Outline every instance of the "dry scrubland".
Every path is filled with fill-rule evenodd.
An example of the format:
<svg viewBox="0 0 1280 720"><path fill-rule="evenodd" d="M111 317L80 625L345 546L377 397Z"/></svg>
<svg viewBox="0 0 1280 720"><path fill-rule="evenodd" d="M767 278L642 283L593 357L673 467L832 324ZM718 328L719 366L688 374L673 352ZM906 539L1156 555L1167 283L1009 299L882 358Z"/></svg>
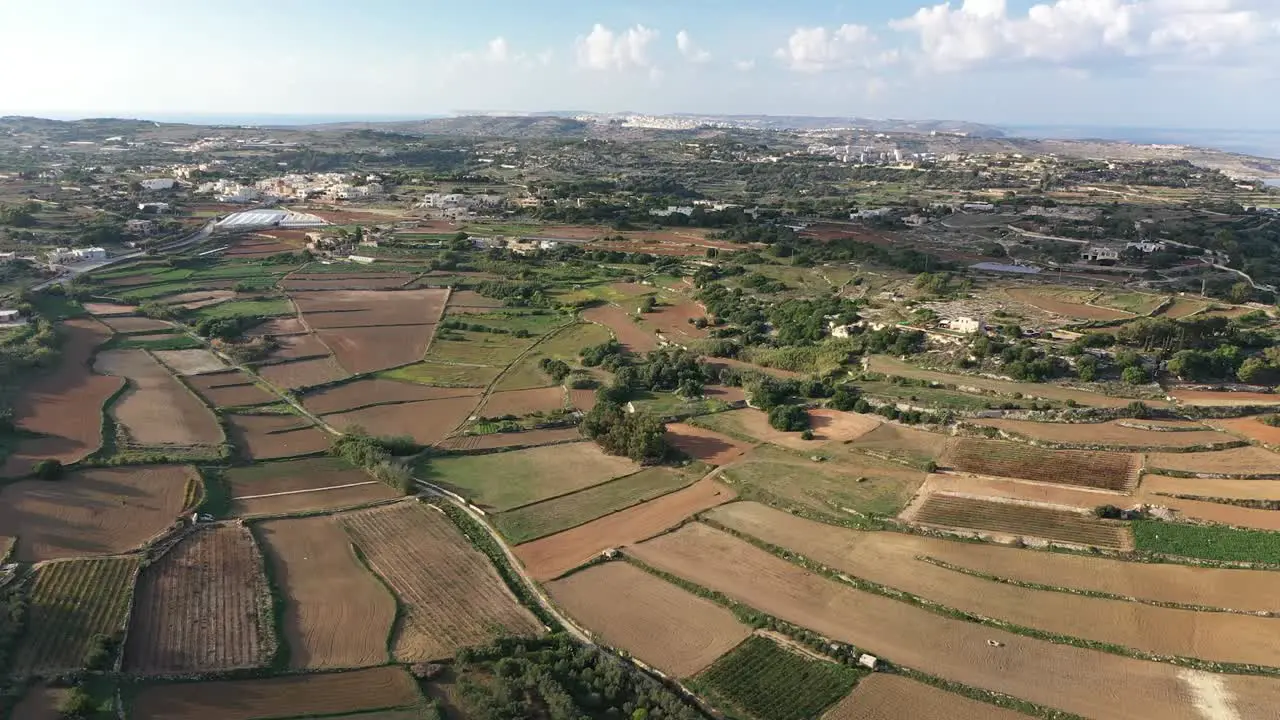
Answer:
<svg viewBox="0 0 1280 720"><path fill-rule="evenodd" d="M688 677L698 673L749 636L752 630L738 621L730 611L711 601L687 592L627 563L612 562L590 568L549 584L548 590L555 601L608 645L622 649L646 663L677 677Z"/></svg>
<svg viewBox="0 0 1280 720"><path fill-rule="evenodd" d="M388 640L396 614L396 600L357 558L339 515L262 522L254 527L273 568L272 575L285 604L283 625L291 667L311 669L349 668L381 664L389 659Z"/></svg>
<svg viewBox="0 0 1280 720"><path fill-rule="evenodd" d="M141 572L125 655L125 670L145 674L175 674L220 671L265 665L275 644L267 582L262 570L262 557L249 531L242 526L230 525L205 529L187 538Z"/></svg>
<svg viewBox="0 0 1280 720"><path fill-rule="evenodd" d="M94 370L101 374L127 378L131 386L111 404L110 415L123 426L131 443L139 445L169 445L188 446L217 444L224 440L222 429L209 409L149 354L142 350L113 350L99 353L95 359Z"/></svg>
<svg viewBox="0 0 1280 720"><path fill-rule="evenodd" d="M1084 716L1139 720L1158 717L1174 720L1204 720L1195 705L1205 703L1205 684L1229 694L1240 717L1265 717L1280 701L1280 681L1270 678L1235 675L1208 675L1166 664L1142 661L1069 646L1054 644L942 616L893 600L850 588L808 572L732 536L696 523L628 549L644 562L677 575L767 613L935 676L1003 693Z"/></svg>
<svg viewBox="0 0 1280 720"><path fill-rule="evenodd" d="M26 383L14 404L13 425L20 430L44 436L19 439L0 472L8 478L27 474L35 462L44 459L58 459L65 464L79 461L99 449L102 442L102 409L107 400L120 389L124 381L120 378L93 374L90 369L90 359L96 347L110 339L111 331L96 320L75 318L59 325L63 337L61 358L57 368Z"/></svg>
<svg viewBox="0 0 1280 720"><path fill-rule="evenodd" d="M348 672L291 676L257 680L243 680L157 685L140 690L134 700L132 717L138 720L254 720L319 716L412 706L422 701L416 682L400 667L389 666Z"/></svg>
<svg viewBox="0 0 1280 720"><path fill-rule="evenodd" d="M98 468L69 473L63 479L51 482L32 480L16 482L0 488L0 528L18 537L15 561L36 562L53 559L122 553L139 547L168 527L183 510L186 484L196 476L189 467L156 465L139 468Z"/></svg>
<svg viewBox="0 0 1280 720"><path fill-rule="evenodd" d="M501 635L538 635L543 629L529 611L519 604L485 556L475 549L443 513L413 500L396 505L344 515L341 522L372 568L387 582L401 602L402 616L393 645L393 656L402 662L450 658L458 648L484 644Z"/></svg>

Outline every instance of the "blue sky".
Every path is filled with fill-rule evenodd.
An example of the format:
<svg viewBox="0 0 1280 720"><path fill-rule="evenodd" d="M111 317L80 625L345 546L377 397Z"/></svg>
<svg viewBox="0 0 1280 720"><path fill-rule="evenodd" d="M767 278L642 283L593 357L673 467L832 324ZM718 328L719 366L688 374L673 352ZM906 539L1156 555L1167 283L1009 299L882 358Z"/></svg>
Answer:
<svg viewBox="0 0 1280 720"><path fill-rule="evenodd" d="M416 116L464 110L513 111L562 110L791 114L964 119L1000 124L1115 125L1268 129L1280 124L1280 3L1275 0L1042 0L869 0L838 2L807 0L578 0L444 2L436 0L39 0L0 0L0 112L55 115L312 114L355 116Z"/></svg>

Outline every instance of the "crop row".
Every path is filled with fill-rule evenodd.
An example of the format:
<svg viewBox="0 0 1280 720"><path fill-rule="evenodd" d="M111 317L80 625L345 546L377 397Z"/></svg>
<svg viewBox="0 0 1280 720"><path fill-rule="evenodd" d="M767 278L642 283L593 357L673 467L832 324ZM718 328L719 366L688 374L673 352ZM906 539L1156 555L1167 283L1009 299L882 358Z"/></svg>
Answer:
<svg viewBox="0 0 1280 720"><path fill-rule="evenodd" d="M808 658L785 649L767 638L757 635L749 638L698 676L695 684L709 691L712 697L724 699L760 720L802 720L819 716L822 710L838 701L854 687L860 674L858 670L839 664Z"/></svg>
<svg viewBox="0 0 1280 720"><path fill-rule="evenodd" d="M1015 443L986 441L962 438L950 442L943 463L959 471L991 476L1017 478L1036 481L1123 491L1129 490L1136 484L1138 465L1133 456L1120 453L1066 450L1054 451L1035 448Z"/></svg>
<svg viewBox="0 0 1280 720"><path fill-rule="evenodd" d="M1124 548L1124 528L1110 525L1076 513L1045 508L935 494L929 497L917 513L916 519L921 523L1037 537L1053 540L1116 549Z"/></svg>
<svg viewBox="0 0 1280 720"><path fill-rule="evenodd" d="M18 669L32 674L81 668L96 635L117 636L123 629L138 562L131 557L52 562L39 568L30 596L28 628L16 662Z"/></svg>

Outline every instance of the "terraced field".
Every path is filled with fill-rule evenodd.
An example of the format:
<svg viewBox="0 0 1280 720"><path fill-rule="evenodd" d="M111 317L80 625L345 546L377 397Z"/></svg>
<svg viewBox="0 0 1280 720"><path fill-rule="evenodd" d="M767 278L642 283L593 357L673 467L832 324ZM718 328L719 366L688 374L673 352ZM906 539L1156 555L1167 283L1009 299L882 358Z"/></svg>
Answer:
<svg viewBox="0 0 1280 720"><path fill-rule="evenodd" d="M39 568L30 595L27 626L13 668L24 673L38 675L62 672L81 668L95 634L113 636L122 632L127 621L128 605L138 567L137 558L103 558L87 560L72 560L50 563Z"/></svg>
<svg viewBox="0 0 1280 720"><path fill-rule="evenodd" d="M1069 450L1051 451L1011 442L977 440L968 438L956 438L949 441L940 463L957 471L989 476L1013 478L1118 491L1129 491L1136 485L1141 467L1140 456L1108 452Z"/></svg>
<svg viewBox="0 0 1280 720"><path fill-rule="evenodd" d="M1034 506L980 500L951 495L933 494L922 505L915 516L916 521L923 524L1019 536L1029 536L1067 543L1117 549L1126 548L1126 533L1122 526L1106 524L1083 514Z"/></svg>

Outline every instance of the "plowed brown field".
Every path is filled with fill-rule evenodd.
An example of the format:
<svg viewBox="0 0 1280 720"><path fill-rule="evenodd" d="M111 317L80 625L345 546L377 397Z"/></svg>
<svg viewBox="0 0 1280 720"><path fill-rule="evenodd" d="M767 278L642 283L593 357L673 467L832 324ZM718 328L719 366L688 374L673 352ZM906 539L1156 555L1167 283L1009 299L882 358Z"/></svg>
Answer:
<svg viewBox="0 0 1280 720"><path fill-rule="evenodd" d="M859 681L853 692L824 715L822 720L1027 720L1030 716L972 699L899 676L883 673L877 673Z"/></svg>
<svg viewBox="0 0 1280 720"><path fill-rule="evenodd" d="M298 317L275 317L252 328L245 333L248 336L253 337L266 335L273 336L279 336L299 334L310 332Z"/></svg>
<svg viewBox="0 0 1280 720"><path fill-rule="evenodd" d="M338 515L268 521L254 526L273 568L273 578L286 601L283 625L290 652L290 667L310 669L347 668L382 664L389 660L388 640L396 614L396 602L386 589L358 560Z"/></svg>
<svg viewBox="0 0 1280 720"><path fill-rule="evenodd" d="M449 300L447 304L448 312L453 312L456 307L479 308L495 308L503 306L503 301L499 299L483 296L473 291L465 290L460 290L451 292Z"/></svg>
<svg viewBox="0 0 1280 720"><path fill-rule="evenodd" d="M343 370L331 357L303 360L281 363L260 367L257 371L262 378L272 385L286 389L295 389L325 384L348 377L348 373Z"/></svg>
<svg viewBox="0 0 1280 720"><path fill-rule="evenodd" d="M610 646L623 649L644 662L678 678L697 674L749 636L752 630L737 620L732 612L709 600L697 596L624 562L612 562L590 568L549 584L547 589L558 604Z"/></svg>
<svg viewBox="0 0 1280 720"><path fill-rule="evenodd" d="M125 429L130 443L140 445L174 445L185 446L218 444L224 440L222 429L211 411L149 354L142 350L113 350L97 353L94 366L95 372L129 379L130 387L111 404L110 413Z"/></svg>
<svg viewBox="0 0 1280 720"><path fill-rule="evenodd" d="M667 442L678 450L698 460L714 465L724 465L740 457L750 449L750 445L710 430L683 423L671 423L666 426L666 434Z"/></svg>
<svg viewBox="0 0 1280 720"><path fill-rule="evenodd" d="M401 601L403 615L393 647L395 657L402 662L450 658L459 648L487 643L502 635L540 635L543 629L531 613L520 605L484 555L475 549L443 513L412 500L397 505L352 513L342 517L343 524L374 570L386 581Z"/></svg>
<svg viewBox="0 0 1280 720"><path fill-rule="evenodd" d="M489 395L482 406L477 410L478 414L485 417L523 416L537 412L545 412L563 408L565 401L564 391L560 386L554 387L496 392Z"/></svg>
<svg viewBox="0 0 1280 720"><path fill-rule="evenodd" d="M1146 456L1146 468L1152 472L1167 470L1194 473L1251 476L1280 476L1280 455L1256 446L1248 446L1219 451L1188 453L1151 453Z"/></svg>
<svg viewBox="0 0 1280 720"><path fill-rule="evenodd" d="M306 455L325 451L331 446L332 438L328 433L295 415L241 415L229 414L224 417L232 430L233 440L249 459L256 460L273 459Z"/></svg>
<svg viewBox="0 0 1280 720"><path fill-rule="evenodd" d="M358 328L382 325L409 325L438 323L442 315L447 291L431 289L401 291L335 290L298 294L292 298L302 314L304 322L314 329L343 328Z"/></svg>
<svg viewBox="0 0 1280 720"><path fill-rule="evenodd" d="M1032 537L1064 543L1120 550L1129 548L1128 535L1124 527L1103 522L1081 512L937 493L933 493L926 498L914 515L915 522L934 526L978 531L982 534L1013 537Z"/></svg>
<svg viewBox="0 0 1280 720"><path fill-rule="evenodd" d="M1259 406L1280 404L1280 393L1218 392L1214 391L1180 390L1174 389L1168 394L1183 403L1190 405L1215 406Z"/></svg>
<svg viewBox="0 0 1280 720"><path fill-rule="evenodd" d="M709 517L725 526L798 553L831 568L973 614L1068 636L1115 644L1167 656L1193 657L1212 661L1275 666L1280 664L1280 649L1269 641L1272 619L1240 614L1211 612L1206 613L1051 591L1028 589L962 574L918 559L944 553L956 542L894 533L859 532L807 520L754 503L737 503L712 510Z"/></svg>
<svg viewBox="0 0 1280 720"><path fill-rule="evenodd" d="M258 548L248 530L242 526L226 525L202 530L185 539L142 572L138 585L125 655L125 670L146 674L210 672L260 666L268 663L275 643L269 593Z"/></svg>
<svg viewBox="0 0 1280 720"><path fill-rule="evenodd" d="M650 331L637 324L627 312L615 305L604 305L587 309L582 315L586 320L604 325L610 328L617 339L627 350L639 354L656 349L659 345L656 336Z"/></svg>
<svg viewBox="0 0 1280 720"><path fill-rule="evenodd" d="M999 692L1088 717L1140 720L1158 717L1170 720L1205 720L1194 704L1200 699L1193 682L1207 676L1166 664L1142 661L1066 645L1055 644L943 616L892 599L860 591L810 573L730 535L699 524L692 524L632 548L628 551L649 564L726 595L749 606L937 677ZM1265 717L1280 701L1280 680L1252 676L1210 675L1233 700L1240 717Z"/></svg>
<svg viewBox="0 0 1280 720"><path fill-rule="evenodd" d="M979 419L970 421L977 425L992 427L1035 440L1072 445L1107 446L1142 449L1179 448L1217 445L1238 440L1226 433L1218 432L1199 423L1167 424L1170 430L1151 430L1125 425L1133 421L1112 421L1101 423L1044 423L1028 421L1000 419Z"/></svg>
<svg viewBox="0 0 1280 720"><path fill-rule="evenodd" d="M0 529L19 538L13 560L31 562L70 557L116 554L137 548L168 527L183 510L187 482L195 476L188 466L156 465L143 467L90 469L69 473L61 480L49 482L32 480L13 483L0 489Z"/></svg>
<svg viewBox="0 0 1280 720"><path fill-rule="evenodd" d="M186 382L211 404L218 408L263 405L278 401L279 397L256 385L251 377L239 370L187 377Z"/></svg>
<svg viewBox="0 0 1280 720"><path fill-rule="evenodd" d="M89 369L89 360L95 348L110 338L110 331L94 319L72 319L61 324L60 329L64 336L61 359L57 368L26 383L14 404L13 423L18 429L45 436L36 438L21 438L3 466L3 476L10 477L25 475L36 461L56 458L65 464L76 462L101 448L102 439L102 406L124 384L123 379L93 374Z"/></svg>
<svg viewBox="0 0 1280 720"><path fill-rule="evenodd" d="M323 274L312 275L293 274L281 282L281 286L290 291L344 290L364 289L371 290L388 290L401 287L408 283L414 276L404 273L378 274L370 273L368 274L338 275Z"/></svg>
<svg viewBox="0 0 1280 720"><path fill-rule="evenodd" d="M734 499L734 491L708 477L689 487L640 504L559 533L517 546L513 551L534 579L541 581L552 580L575 568L607 549L629 545L653 536L675 526L691 515Z"/></svg>
<svg viewBox="0 0 1280 720"><path fill-rule="evenodd" d="M276 362L330 356L330 348L315 335L307 334L280 336L276 338L278 348L272 351L265 362Z"/></svg>
<svg viewBox="0 0 1280 720"><path fill-rule="evenodd" d="M437 326L433 324L362 327L317 330L317 335L332 351L339 364L351 374L362 374L402 366L421 361L429 348Z"/></svg>
<svg viewBox="0 0 1280 720"><path fill-rule="evenodd" d="M483 390L479 388L454 388L436 387L376 378L359 380L323 389L305 396L301 401L310 412L321 415L345 411L375 405L463 397L478 397Z"/></svg>
<svg viewBox="0 0 1280 720"><path fill-rule="evenodd" d="M348 672L304 675L255 680L222 681L157 685L140 690L135 697L132 716L137 720L260 720L264 718L306 717L413 705L422 698L414 681L401 667L389 666Z"/></svg>
<svg viewBox="0 0 1280 720"><path fill-rule="evenodd" d="M1210 421L1210 424L1225 431L1262 444L1280 448L1280 428L1263 422L1259 418L1250 417Z"/></svg>
<svg viewBox="0 0 1280 720"><path fill-rule="evenodd" d="M121 333L146 333L173 329L173 324L167 321L144 317L102 317L102 322L115 331Z"/></svg>
<svg viewBox="0 0 1280 720"><path fill-rule="evenodd" d="M434 444L442 440L471 415L480 398L463 396L444 399L376 406L326 416L325 421L341 430L358 424L372 435L410 435L420 444Z"/></svg>
<svg viewBox="0 0 1280 720"><path fill-rule="evenodd" d="M1087 320L1115 320L1135 317L1132 313L1080 303L1060 300L1037 289L1025 288L1010 288L1005 291L1013 300L1053 313L1071 318Z"/></svg>

